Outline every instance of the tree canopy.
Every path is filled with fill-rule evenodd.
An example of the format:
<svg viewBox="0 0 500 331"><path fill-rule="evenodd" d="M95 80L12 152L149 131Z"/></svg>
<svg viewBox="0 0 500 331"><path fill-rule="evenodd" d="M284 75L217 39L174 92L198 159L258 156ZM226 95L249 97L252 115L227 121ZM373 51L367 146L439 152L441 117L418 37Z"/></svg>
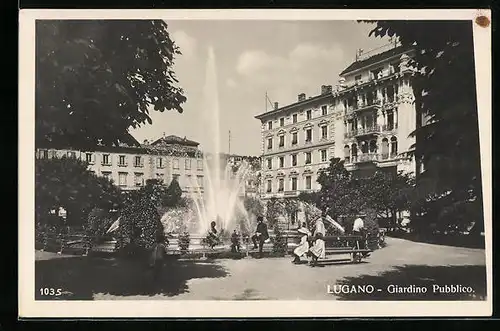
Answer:
<svg viewBox="0 0 500 331"><path fill-rule="evenodd" d="M149 113L152 108L156 111L175 110L182 113L182 105L186 100L182 89L177 86L178 81L172 68L176 54L181 54L179 49L170 38L166 22L159 20L41 20L36 23L36 146L69 147L89 150L99 143L110 147L121 143L134 144L135 140L129 135L128 130L146 123L152 123Z"/></svg>
<svg viewBox="0 0 500 331"><path fill-rule="evenodd" d="M87 169L87 164L79 159L64 157L63 158L37 159L35 163L35 202L36 206L37 222L43 222L48 219L48 215L51 210L61 207L68 211L67 219L68 224L79 225L83 225L87 214L95 207L103 208L108 210L120 204L122 198L120 190L114 183L106 178L97 176Z"/></svg>
<svg viewBox="0 0 500 331"><path fill-rule="evenodd" d="M418 74L414 76L412 83L414 89L417 114L427 116L427 121L418 126L413 134L416 138L415 155L417 161L422 162L424 170L416 179L421 200L420 211L436 207L441 211L436 213L436 218L441 219L445 210L447 215L453 214L459 217L466 210L470 211L469 221L479 221L482 226L482 194L479 137L472 22L473 21L376 21L376 26L369 34L376 36L397 36L403 46L410 47L416 50L413 64L417 69Z"/></svg>

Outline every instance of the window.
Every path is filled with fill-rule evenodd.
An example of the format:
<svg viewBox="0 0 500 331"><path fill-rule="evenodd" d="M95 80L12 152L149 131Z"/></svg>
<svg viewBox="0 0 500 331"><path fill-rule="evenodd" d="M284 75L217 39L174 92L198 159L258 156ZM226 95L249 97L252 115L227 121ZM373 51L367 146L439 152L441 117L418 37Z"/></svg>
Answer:
<svg viewBox="0 0 500 331"><path fill-rule="evenodd" d="M297 114L293 114L292 117L292 121L293 123L297 123L298 117L298 115Z"/></svg>
<svg viewBox="0 0 500 331"><path fill-rule="evenodd" d="M292 145L296 145L298 142L298 136L297 132L293 132L292 135Z"/></svg>
<svg viewBox="0 0 500 331"><path fill-rule="evenodd" d="M306 119L309 120L312 118L312 112L311 110L307 110L306 113Z"/></svg>
<svg viewBox="0 0 500 331"><path fill-rule="evenodd" d="M143 173L135 173L134 176L134 180L135 186L142 186L144 183L144 177Z"/></svg>
<svg viewBox="0 0 500 331"><path fill-rule="evenodd" d="M179 169L179 159L174 159L173 162L173 169Z"/></svg>
<svg viewBox="0 0 500 331"><path fill-rule="evenodd" d="M197 183L199 188L203 188L204 178L203 176L198 175L197 178Z"/></svg>
<svg viewBox="0 0 500 331"><path fill-rule="evenodd" d="M284 190L284 179L282 178L280 178L278 182L278 192L283 192Z"/></svg>
<svg viewBox="0 0 500 331"><path fill-rule="evenodd" d="M272 169L272 159L270 158L268 159L267 160L267 167L268 169Z"/></svg>
<svg viewBox="0 0 500 331"><path fill-rule="evenodd" d="M306 132L306 137L305 141L307 142L311 142L312 140L312 129L307 129Z"/></svg>
<svg viewBox="0 0 500 331"><path fill-rule="evenodd" d="M388 111L387 116L387 130L393 130L395 126L394 123L394 113L392 111Z"/></svg>
<svg viewBox="0 0 500 331"><path fill-rule="evenodd" d="M360 75L356 75L355 77L355 81L357 82L361 80L362 76L361 73Z"/></svg>
<svg viewBox="0 0 500 331"><path fill-rule="evenodd" d="M305 179L305 185L307 190L310 190L312 186L312 177L310 176L306 176Z"/></svg>
<svg viewBox="0 0 500 331"><path fill-rule="evenodd" d="M192 176L190 175L186 175L186 181L187 185L185 186L190 187L194 186L191 184L193 184L192 181Z"/></svg>
<svg viewBox="0 0 500 331"><path fill-rule="evenodd" d="M269 121L268 124L268 130L271 130L272 128L272 121Z"/></svg>
<svg viewBox="0 0 500 331"><path fill-rule="evenodd" d="M280 156L279 159L279 167L282 168L284 167L284 160L285 162L284 156Z"/></svg>
<svg viewBox="0 0 500 331"><path fill-rule="evenodd" d="M102 175L103 177L109 180L110 180L112 179L111 174L111 172L104 172L103 170Z"/></svg>
<svg viewBox="0 0 500 331"><path fill-rule="evenodd" d="M391 140L391 156L394 156L398 154L397 148L398 149L397 143L397 139L396 137L392 137Z"/></svg>
<svg viewBox="0 0 500 331"><path fill-rule="evenodd" d="M134 166L137 167L141 167L143 166L142 157L140 156L135 156L134 161Z"/></svg>
<svg viewBox="0 0 500 331"><path fill-rule="evenodd" d="M279 137L279 147L284 147L285 143L285 139L284 135L283 135Z"/></svg>
<svg viewBox="0 0 500 331"><path fill-rule="evenodd" d="M163 159L162 157L158 157L156 160L156 164L157 168L163 168L164 166Z"/></svg>
<svg viewBox="0 0 500 331"><path fill-rule="evenodd" d="M86 162L90 164L91 164L95 163L93 161L93 154L91 153L86 153Z"/></svg>
<svg viewBox="0 0 500 331"><path fill-rule="evenodd" d="M186 170L190 170L191 168L191 159L185 159L185 168Z"/></svg>
<svg viewBox="0 0 500 331"><path fill-rule="evenodd" d="M41 150L39 156L40 154L40 158L44 159L48 159L48 151L46 150Z"/></svg>
<svg viewBox="0 0 500 331"><path fill-rule="evenodd" d="M266 191L267 193L271 193L272 191L272 182L271 180L267 180L267 187Z"/></svg>
<svg viewBox="0 0 500 331"><path fill-rule="evenodd" d="M312 160L312 153L310 152L305 152L305 164L311 164Z"/></svg>
<svg viewBox="0 0 500 331"><path fill-rule="evenodd" d="M322 126L321 129L321 138L323 139L327 139L327 133L328 129L327 131L328 127L326 126Z"/></svg>
<svg viewBox="0 0 500 331"><path fill-rule="evenodd" d="M327 107L328 106L324 105L321 107L321 111L322 115L323 116L327 115Z"/></svg>
<svg viewBox="0 0 500 331"><path fill-rule="evenodd" d="M325 149L320 151L321 158L321 162L326 162L327 160L327 150Z"/></svg>
<svg viewBox="0 0 500 331"><path fill-rule="evenodd" d="M272 149L273 141L273 139L272 138L268 138L268 142L267 146L268 144L268 149Z"/></svg>
<svg viewBox="0 0 500 331"><path fill-rule="evenodd" d="M125 155L119 155L119 164L117 165L122 166L126 166L126 159Z"/></svg>
<svg viewBox="0 0 500 331"><path fill-rule="evenodd" d="M344 159L345 163L350 163L350 147L349 145L345 145L344 148Z"/></svg>
<svg viewBox="0 0 500 331"><path fill-rule="evenodd" d="M164 174L162 173L157 173L156 175L156 179L161 183L165 182L164 181Z"/></svg>
<svg viewBox="0 0 500 331"><path fill-rule="evenodd" d="M297 179L296 177L292 177L291 180L291 189L292 191L296 191L298 189L297 184Z"/></svg>
<svg viewBox="0 0 500 331"><path fill-rule="evenodd" d="M284 121L285 119L284 118L280 118L280 127L283 127L284 125Z"/></svg>
<svg viewBox="0 0 500 331"><path fill-rule="evenodd" d="M203 170L203 161L202 159L198 159L197 162L197 170Z"/></svg>
<svg viewBox="0 0 500 331"><path fill-rule="evenodd" d="M297 154L293 154L292 156L291 154L291 162L292 166L297 166Z"/></svg>
<svg viewBox="0 0 500 331"><path fill-rule="evenodd" d="M103 154L102 157L102 164L105 165L110 165L110 159L109 154Z"/></svg>
<svg viewBox="0 0 500 331"><path fill-rule="evenodd" d="M119 186L127 186L127 175L129 175L125 172L119 172Z"/></svg>

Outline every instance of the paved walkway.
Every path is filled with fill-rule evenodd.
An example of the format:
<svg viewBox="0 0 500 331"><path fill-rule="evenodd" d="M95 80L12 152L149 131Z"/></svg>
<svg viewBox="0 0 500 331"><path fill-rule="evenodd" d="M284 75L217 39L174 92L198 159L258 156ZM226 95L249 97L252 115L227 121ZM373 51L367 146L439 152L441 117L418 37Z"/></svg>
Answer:
<svg viewBox="0 0 500 331"><path fill-rule="evenodd" d="M337 296L327 293L327 285L346 284L370 284L384 286L392 282L404 286L408 285L453 284L473 286L475 291L471 298L485 295L485 257L484 250L452 247L418 243L399 239L387 238L387 247L373 252L365 264L330 264L323 267L313 268L306 265L292 265L289 258L277 258L201 261L188 261L184 263L196 263L200 268L214 266L225 272L224 276L195 277L186 280L184 292L173 295L158 294L125 296L100 293L94 294L94 299L161 299L199 300L206 299L210 300L295 299L342 299L342 296ZM399 299L411 299L406 296ZM164 280L168 282L169 274ZM378 299L387 299L387 297L379 297Z"/></svg>

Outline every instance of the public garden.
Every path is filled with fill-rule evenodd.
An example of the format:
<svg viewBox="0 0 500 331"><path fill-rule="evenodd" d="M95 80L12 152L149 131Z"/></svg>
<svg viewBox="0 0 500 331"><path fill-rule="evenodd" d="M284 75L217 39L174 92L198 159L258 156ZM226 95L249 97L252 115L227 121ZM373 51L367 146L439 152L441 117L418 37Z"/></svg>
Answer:
<svg viewBox="0 0 500 331"><path fill-rule="evenodd" d="M101 299L202 299L225 300L280 299L329 299L370 300L395 299L384 292L367 295L327 294L327 285L356 285L369 283L375 286L397 283L401 285L459 284L472 287L473 293L455 295L397 296L399 300L424 299L484 299L486 293L483 213L476 102L472 97L475 88L470 61L454 61L458 53L472 59L469 26L437 27L427 23L379 21L372 32L379 36L398 34L403 44L430 51L415 59L418 68L438 68L430 74L418 74L414 84L427 92L416 100L423 103L433 123L417 130L417 152L413 152L426 169L418 178L411 175L376 172L368 177L359 177L347 171L339 158L331 158L329 167L321 171L318 178L321 188L318 192L302 194L295 199L271 199L264 202L257 197L227 198L234 196L232 181L243 181L236 168L232 177L212 177L207 199L184 194L175 179L167 185L151 179L139 190L123 192L114 182L90 172L86 162L66 157L35 160L36 299L96 300ZM152 122L147 109L181 111L186 99L171 69L174 57L181 54L168 35L166 22L145 20L139 22L47 22L37 26L37 37L43 41L37 49L37 102L36 147L91 149L99 144L110 148L130 139L129 128ZM315 268L291 263L289 240L303 221L311 231L318 214L334 220L343 230L326 222L326 235L338 239L352 230L354 219L359 212L367 213L365 225L372 251L371 256L359 263L332 261ZM158 233L165 235L169 243L164 271L159 281L153 281L148 261ZM247 238L254 233L258 215L264 218L272 236L261 258L255 258ZM208 58L206 84L210 98L217 98L213 51ZM221 244L208 248L205 239L212 220L218 226ZM237 257L230 254L230 238L235 229L244 248ZM96 75L94 63L102 61L101 56L109 59L105 76ZM138 68L150 72L140 84L129 80ZM142 56L130 52L130 45L118 42L128 33ZM49 296L37 291L44 288L61 289L61 295ZM85 90L91 96L65 95L70 90L77 94ZM206 107L219 119L218 108ZM82 54L96 61L87 63L80 58ZM219 105L218 100L209 99L206 105ZM79 24L95 25L83 30ZM431 40L421 39L426 35L436 36ZM74 80L74 71L82 78ZM215 143L215 155L221 147ZM110 79L119 83L110 86ZM127 93L123 86L136 93ZM91 31L82 37L81 31ZM68 116L76 112L83 116Z"/></svg>

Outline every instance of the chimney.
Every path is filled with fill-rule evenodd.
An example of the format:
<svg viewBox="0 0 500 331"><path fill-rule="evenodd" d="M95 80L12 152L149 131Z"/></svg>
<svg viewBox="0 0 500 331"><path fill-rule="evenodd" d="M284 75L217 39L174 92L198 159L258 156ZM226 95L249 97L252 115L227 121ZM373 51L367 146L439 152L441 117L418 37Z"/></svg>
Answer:
<svg viewBox="0 0 500 331"><path fill-rule="evenodd" d="M323 94L327 94L332 92L332 85L322 85L321 88L321 92L322 96Z"/></svg>
<svg viewBox="0 0 500 331"><path fill-rule="evenodd" d="M278 102L274 102L274 108L275 110L279 108L279 103Z"/></svg>
<svg viewBox="0 0 500 331"><path fill-rule="evenodd" d="M300 102L306 100L306 94L304 93L302 93L298 95L298 102Z"/></svg>

